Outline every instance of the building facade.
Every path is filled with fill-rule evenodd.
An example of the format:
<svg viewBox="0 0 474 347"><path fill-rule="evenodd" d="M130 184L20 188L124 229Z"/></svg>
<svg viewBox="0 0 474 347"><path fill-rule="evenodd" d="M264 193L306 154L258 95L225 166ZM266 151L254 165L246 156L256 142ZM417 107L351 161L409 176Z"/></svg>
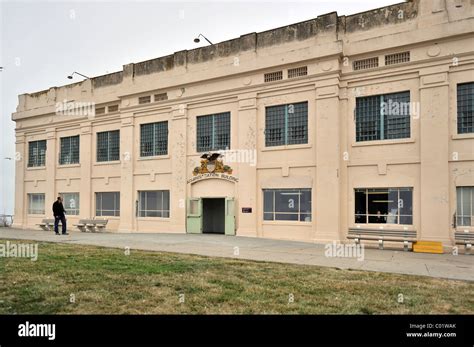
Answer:
<svg viewBox="0 0 474 347"><path fill-rule="evenodd" d="M20 95L17 111L12 117L16 124L16 186L14 227L32 228L44 218L52 218L51 205L59 194L64 197L70 226L83 218L108 218L108 231L198 233L215 232L233 235L313 241L345 240L350 227L417 231L417 239L441 241L447 246L453 245L454 230L474 230L474 4L468 0L415 0L349 16L328 13L315 19L264 32L248 34L232 40L139 63L125 65L122 71L35 93Z"/></svg>

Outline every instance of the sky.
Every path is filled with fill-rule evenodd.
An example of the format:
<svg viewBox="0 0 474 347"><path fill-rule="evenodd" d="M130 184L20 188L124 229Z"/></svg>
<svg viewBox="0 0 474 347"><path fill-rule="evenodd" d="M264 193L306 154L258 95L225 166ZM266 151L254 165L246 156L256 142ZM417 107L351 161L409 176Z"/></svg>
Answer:
<svg viewBox="0 0 474 347"><path fill-rule="evenodd" d="M0 0L0 66L4 68L0 72L0 214L14 214L14 161L5 157L15 158L15 147L14 124L10 116L16 109L19 94L35 92L71 83L66 77L74 70L91 77L121 70L123 65L160 57L182 50L194 48L208 44L203 39L198 45L192 41L200 32L214 43L238 37L245 34L263 31L314 18L320 15L335 11L340 15L348 15L404 1L369 0L293 1L272 0L248 1L125 1L10 1Z"/></svg>

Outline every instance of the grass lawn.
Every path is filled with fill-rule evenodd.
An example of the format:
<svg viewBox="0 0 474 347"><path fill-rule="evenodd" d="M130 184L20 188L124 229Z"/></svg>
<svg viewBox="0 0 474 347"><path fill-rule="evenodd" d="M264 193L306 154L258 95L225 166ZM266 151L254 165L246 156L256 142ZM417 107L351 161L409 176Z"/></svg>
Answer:
<svg viewBox="0 0 474 347"><path fill-rule="evenodd" d="M181 314L222 314L271 313L302 314L364 314L441 313L474 314L474 283L407 275L345 270L312 266L294 265L131 250L130 255L125 255L124 250L87 246L50 243L39 243L37 262L24 258L0 258L0 314ZM398 302L399 294L403 294L403 303ZM70 301L72 293L76 302ZM29 243L25 240L12 242Z"/></svg>

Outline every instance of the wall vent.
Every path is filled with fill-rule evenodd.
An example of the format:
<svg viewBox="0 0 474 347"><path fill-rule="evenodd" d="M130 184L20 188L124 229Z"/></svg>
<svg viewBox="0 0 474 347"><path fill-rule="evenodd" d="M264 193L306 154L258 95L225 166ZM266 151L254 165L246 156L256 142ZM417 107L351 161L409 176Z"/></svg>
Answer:
<svg viewBox="0 0 474 347"><path fill-rule="evenodd" d="M264 81L265 83L274 81L281 80L283 79L283 75L282 71L278 71L276 72L268 73L264 74Z"/></svg>
<svg viewBox="0 0 474 347"><path fill-rule="evenodd" d="M108 106L108 110L109 114L111 112L117 112L119 107L118 105L112 105Z"/></svg>
<svg viewBox="0 0 474 347"><path fill-rule="evenodd" d="M161 93L159 94L155 94L154 96L154 100L155 102L158 101L168 100L168 96L167 93Z"/></svg>
<svg viewBox="0 0 474 347"><path fill-rule="evenodd" d="M307 71L307 66L302 66L304 67L300 67L289 69L288 70L288 78L293 78L302 76L306 76L308 74Z"/></svg>
<svg viewBox="0 0 474 347"><path fill-rule="evenodd" d="M95 113L96 115L99 114L104 114L105 112L105 107L100 107L95 109Z"/></svg>
<svg viewBox="0 0 474 347"><path fill-rule="evenodd" d="M150 103L151 101L151 96L141 96L143 97L139 97L138 103L141 104Z"/></svg>
<svg viewBox="0 0 474 347"><path fill-rule="evenodd" d="M375 68L379 66L379 61L378 57L372 57L374 58L370 58L354 61L353 64L353 69L354 71L368 69Z"/></svg>
<svg viewBox="0 0 474 347"><path fill-rule="evenodd" d="M403 63L411 61L410 60L410 53L408 50L407 52L395 53L396 54L385 55L385 65L391 65Z"/></svg>

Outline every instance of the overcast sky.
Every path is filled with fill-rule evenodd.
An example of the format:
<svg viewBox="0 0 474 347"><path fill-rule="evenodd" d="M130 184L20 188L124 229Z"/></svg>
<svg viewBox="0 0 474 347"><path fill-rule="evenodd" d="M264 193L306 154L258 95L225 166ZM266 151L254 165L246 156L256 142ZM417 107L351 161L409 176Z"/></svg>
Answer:
<svg viewBox="0 0 474 347"><path fill-rule="evenodd" d="M313 18L319 15L335 11L340 15L348 15L403 1L370 0L358 1L351 0L309 1L122 1L0 1L0 66L4 67L0 75L0 213L13 214L14 204L14 161L3 158L15 156L14 124L11 120L11 113L16 110L18 94L29 93L69 83L66 76L75 70L90 77L121 70L124 64L146 60L170 54L180 50L196 48L193 38L201 32L214 43L234 38L247 33L258 32ZM203 39L199 45L206 45Z"/></svg>

